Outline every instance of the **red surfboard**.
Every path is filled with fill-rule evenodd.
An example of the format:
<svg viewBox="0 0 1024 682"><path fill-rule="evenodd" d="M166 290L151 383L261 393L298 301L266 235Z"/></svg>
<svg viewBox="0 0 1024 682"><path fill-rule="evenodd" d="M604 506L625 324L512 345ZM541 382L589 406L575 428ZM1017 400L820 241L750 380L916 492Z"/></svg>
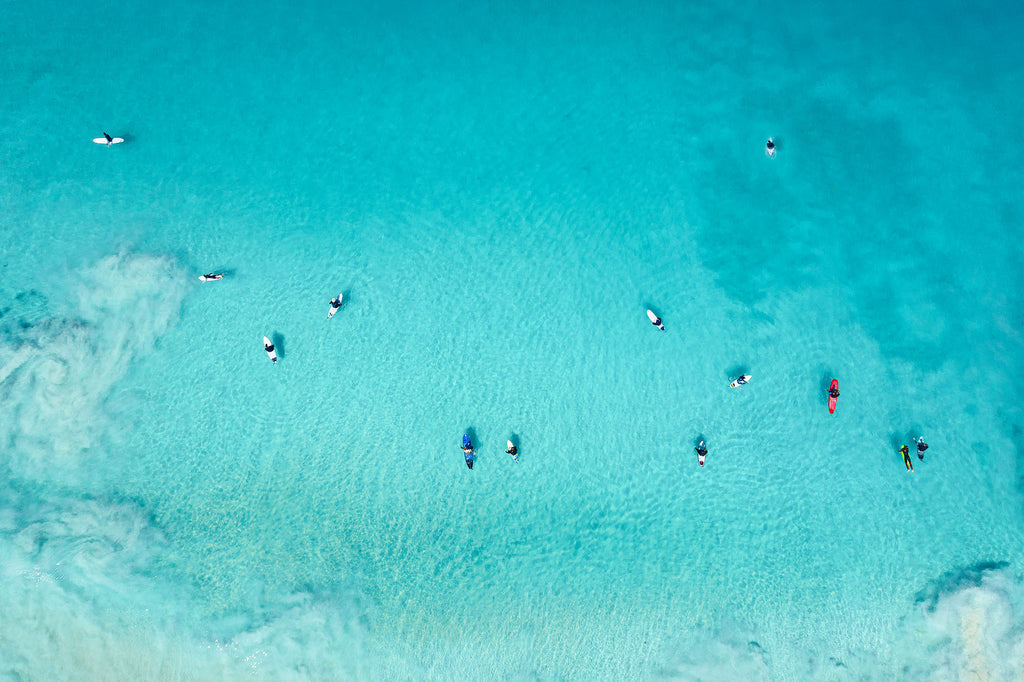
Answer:
<svg viewBox="0 0 1024 682"><path fill-rule="evenodd" d="M837 398L832 396L832 391L838 391L838 379L833 379L830 386L829 393L829 398L828 402L829 410L830 414L834 413L836 406L837 402Z"/></svg>

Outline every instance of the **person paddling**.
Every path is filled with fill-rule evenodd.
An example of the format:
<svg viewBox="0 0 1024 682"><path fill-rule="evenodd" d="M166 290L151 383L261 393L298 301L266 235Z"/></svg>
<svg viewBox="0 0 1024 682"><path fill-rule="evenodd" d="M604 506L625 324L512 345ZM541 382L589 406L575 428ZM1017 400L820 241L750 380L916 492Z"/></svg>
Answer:
<svg viewBox="0 0 1024 682"><path fill-rule="evenodd" d="M774 158L776 153L776 146L773 140L773 138L769 138L766 144L765 149L765 153L769 158Z"/></svg>
<svg viewBox="0 0 1024 682"><path fill-rule="evenodd" d="M924 441L923 437L919 437L917 440L917 452L919 460L923 461L924 453L929 447Z"/></svg>
<svg viewBox="0 0 1024 682"><path fill-rule="evenodd" d="M702 439L699 444L695 448L698 455L698 461L700 466L704 466L705 460L707 454L707 450L705 446L705 443Z"/></svg>
<svg viewBox="0 0 1024 682"><path fill-rule="evenodd" d="M663 331L665 330L665 328L660 317L661 316L656 315L652 310L648 309L647 312L647 316L649 320L654 326Z"/></svg>

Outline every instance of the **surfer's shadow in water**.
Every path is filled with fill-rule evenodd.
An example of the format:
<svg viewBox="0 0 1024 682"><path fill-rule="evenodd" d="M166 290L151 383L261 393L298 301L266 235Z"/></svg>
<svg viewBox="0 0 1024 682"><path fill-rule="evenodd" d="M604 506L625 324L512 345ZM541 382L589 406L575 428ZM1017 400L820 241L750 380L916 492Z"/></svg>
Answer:
<svg viewBox="0 0 1024 682"><path fill-rule="evenodd" d="M271 341L274 346L279 359L283 359L286 357L284 336L279 332L275 331L271 337Z"/></svg>
<svg viewBox="0 0 1024 682"><path fill-rule="evenodd" d="M828 393L831 385L831 381L835 378L835 374L827 369L824 369L820 379L818 395L819 401L823 404L828 404Z"/></svg>

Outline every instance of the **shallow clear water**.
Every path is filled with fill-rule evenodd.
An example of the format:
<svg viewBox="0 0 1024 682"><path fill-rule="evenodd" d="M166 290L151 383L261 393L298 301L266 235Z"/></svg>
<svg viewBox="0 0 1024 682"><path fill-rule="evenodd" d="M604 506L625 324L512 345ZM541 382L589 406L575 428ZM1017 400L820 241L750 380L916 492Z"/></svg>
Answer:
<svg viewBox="0 0 1024 682"><path fill-rule="evenodd" d="M0 109L2 280L0 287L0 468L0 679L1024 679L1024 537L1020 461L1022 210L1016 124L1024 108L1019 6L851 7L651 4L643 8L532 3L345 6L308 2L286 10L262 3L10 7L0 34L6 105ZM909 474L895 450L918 434L932 446ZM479 459L469 472L458 447L462 433L473 434ZM835 415L827 414L825 392L834 375L843 391ZM128 141L110 149L88 142L105 130ZM277 343L277 367L260 350L263 334ZM341 291L346 305L328 322L328 300ZM693 445L708 441L707 466L698 468ZM226 270L225 281L200 284L197 274ZM741 371L755 378L738 392L727 385ZM520 445L518 465L502 452L509 437ZM665 333L646 322L646 307L663 316ZM775 160L761 153L769 134L780 143Z"/></svg>

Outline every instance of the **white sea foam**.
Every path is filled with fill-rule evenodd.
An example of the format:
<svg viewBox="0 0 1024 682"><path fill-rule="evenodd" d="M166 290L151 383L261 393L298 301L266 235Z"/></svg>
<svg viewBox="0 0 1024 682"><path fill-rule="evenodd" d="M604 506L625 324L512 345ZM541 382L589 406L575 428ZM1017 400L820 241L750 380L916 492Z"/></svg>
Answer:
<svg viewBox="0 0 1024 682"><path fill-rule="evenodd" d="M298 593L257 626L248 615L231 624L242 630L224 641L197 634L195 620L188 617L189 588L152 572L154 560L168 549L166 538L149 523L144 512L133 504L78 499L50 494L44 502L9 488L0 493L0 601L0 679L47 680L77 679L100 680L242 680L365 679L364 628L356 615L334 602ZM217 627L218 623L198 624L200 632Z"/></svg>
<svg viewBox="0 0 1024 682"><path fill-rule="evenodd" d="M112 255L78 273L70 299L76 305L70 310L51 310L51 317L26 328L7 329L0 347L0 414L0 437L9 444L7 463L13 476L33 478L72 478L110 424L103 405L113 386L123 377L132 359L147 353L176 320L184 293L183 274L170 260L154 256Z"/></svg>
<svg viewBox="0 0 1024 682"><path fill-rule="evenodd" d="M982 568L959 571L945 577L931 590L922 597L918 612L909 621L908 652L920 648L925 655L916 661L910 668L917 679L987 681L1024 680L1024 582L1008 568Z"/></svg>

